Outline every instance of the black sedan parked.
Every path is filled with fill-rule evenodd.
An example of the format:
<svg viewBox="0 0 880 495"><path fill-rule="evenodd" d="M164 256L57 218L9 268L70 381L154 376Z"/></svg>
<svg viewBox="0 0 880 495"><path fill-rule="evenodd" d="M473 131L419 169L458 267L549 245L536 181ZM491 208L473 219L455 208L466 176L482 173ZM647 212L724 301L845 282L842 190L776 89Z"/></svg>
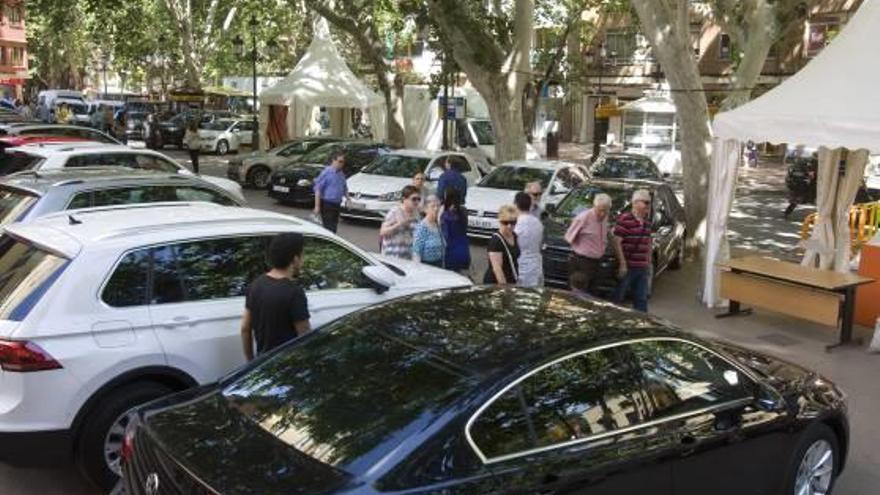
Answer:
<svg viewBox="0 0 880 495"><path fill-rule="evenodd" d="M807 370L751 351L699 340L651 317L554 290L505 289L482 287L415 295L356 312L263 357L219 383L166 398L133 412L124 440L123 482L129 494L454 494L723 495L759 494L776 495L827 494L843 468L849 443L845 397L831 382Z"/></svg>
<svg viewBox="0 0 880 495"><path fill-rule="evenodd" d="M269 196L284 204L311 204L314 200L314 194L313 189L314 181L329 161L331 154L338 150L345 154L345 166L343 170L344 174L349 177L371 162L381 153L389 152L391 148L382 143L358 141L345 141L325 144L303 155L293 163L280 167L272 174L269 189Z"/></svg>
<svg viewBox="0 0 880 495"><path fill-rule="evenodd" d="M559 287L568 287L570 247L564 239L564 235L572 220L577 214L591 206L595 194L606 193L613 199L609 222L611 229L617 216L631 208L630 201L633 192L638 189L646 189L652 194L653 262L653 278L668 268L675 269L680 268L684 254L685 230L685 212L671 188L663 182L639 180L592 180L570 192L554 210L550 211L544 221L545 241L543 252L543 267L546 284ZM591 283L591 293L608 296L617 285L617 272L618 264L611 242L600 262L599 272Z"/></svg>
<svg viewBox="0 0 880 495"><path fill-rule="evenodd" d="M602 153L592 164L589 168L590 177L605 179L637 179L662 180L664 176L669 174L662 174L652 159L646 156L632 153Z"/></svg>

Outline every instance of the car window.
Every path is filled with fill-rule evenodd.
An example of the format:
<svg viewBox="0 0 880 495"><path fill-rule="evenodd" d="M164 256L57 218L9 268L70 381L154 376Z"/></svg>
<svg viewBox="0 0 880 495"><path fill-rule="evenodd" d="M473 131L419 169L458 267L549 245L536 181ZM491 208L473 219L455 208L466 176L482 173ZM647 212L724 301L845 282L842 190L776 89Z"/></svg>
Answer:
<svg viewBox="0 0 880 495"><path fill-rule="evenodd" d="M492 170L489 174L482 178L478 185L481 187L510 190L520 191L524 190L526 184L530 182L537 182L541 183L543 189L547 189L553 174L553 170L516 166L501 166Z"/></svg>
<svg viewBox="0 0 880 495"><path fill-rule="evenodd" d="M39 156L21 152L11 152L7 151L0 155L0 175L5 175L21 171L28 170L37 169L45 159Z"/></svg>
<svg viewBox="0 0 880 495"><path fill-rule="evenodd" d="M4 234L0 239L0 320L22 321L45 293L67 265L67 260L37 247Z"/></svg>
<svg viewBox="0 0 880 495"><path fill-rule="evenodd" d="M174 174L179 172L181 168L173 163L163 158L151 155L141 154L134 155L135 168L154 171Z"/></svg>
<svg viewBox="0 0 880 495"><path fill-rule="evenodd" d="M93 130L82 128L84 129L77 129L71 132L71 136L80 137L89 140L109 144L115 144L118 142L101 133Z"/></svg>
<svg viewBox="0 0 880 495"><path fill-rule="evenodd" d="M299 142L287 145L283 145L277 153L280 156L287 157L302 154L309 149L311 149L308 145L312 143L302 142Z"/></svg>
<svg viewBox="0 0 880 495"><path fill-rule="evenodd" d="M481 412L470 428L471 437L482 453L489 459L558 444L636 425L640 420L640 376L629 360L621 359L617 348L609 348L574 356L541 369L508 390Z"/></svg>
<svg viewBox="0 0 880 495"><path fill-rule="evenodd" d="M557 173L556 180L562 191L567 191L575 188L579 186L584 182L585 178L584 176L578 168L563 168Z"/></svg>
<svg viewBox="0 0 880 495"><path fill-rule="evenodd" d="M151 250L152 264L152 269L151 273L152 281L150 304L156 304L175 303L185 301L183 284L177 264L176 246L170 245L155 248Z"/></svg>
<svg viewBox="0 0 880 495"><path fill-rule="evenodd" d="M467 173L472 171L471 166L465 158L458 155L452 155L449 157L449 161L452 167L456 169L462 173Z"/></svg>
<svg viewBox="0 0 880 495"><path fill-rule="evenodd" d="M40 198L32 193L16 189L2 187L0 190L0 226L6 225L17 221L23 217L28 211Z"/></svg>
<svg viewBox="0 0 880 495"><path fill-rule="evenodd" d="M300 283L308 291L314 291L340 289L365 288L369 287L361 271L368 263L356 253L341 245L329 240L315 237L306 237L304 248L303 266L300 277Z"/></svg>
<svg viewBox="0 0 880 495"><path fill-rule="evenodd" d="M175 198L170 201L197 201L208 202L228 206L237 206L237 203L227 196L219 192L203 188L189 187L178 187L174 188L168 187L171 191L171 195Z"/></svg>
<svg viewBox="0 0 880 495"><path fill-rule="evenodd" d="M150 264L150 250L144 249L126 254L116 267L104 288L101 298L107 304L114 307L127 307L147 304L147 288L148 272Z"/></svg>
<svg viewBox="0 0 880 495"><path fill-rule="evenodd" d="M237 124L237 128L242 131L246 131L250 132L254 130L254 123L251 121L242 121Z"/></svg>
<svg viewBox="0 0 880 495"><path fill-rule="evenodd" d="M268 240L264 237L232 238L210 239L177 244L172 247L177 259L176 263L184 290L184 300L189 301L200 301L244 296L248 283L266 270L264 255Z"/></svg>
<svg viewBox="0 0 880 495"><path fill-rule="evenodd" d="M422 158L395 154L387 154L379 157L361 171L365 173L384 176L410 178L418 172L424 172L430 160L426 158Z"/></svg>
<svg viewBox="0 0 880 495"><path fill-rule="evenodd" d="M116 153L89 153L70 157L65 164L65 167L69 167L73 168L77 167L100 166L116 166L135 167L135 162L129 155Z"/></svg>
<svg viewBox="0 0 880 495"><path fill-rule="evenodd" d="M669 340L654 340L630 344L625 348L633 354L636 365L641 374L648 406L645 411L645 420L654 420L699 410L732 401L750 398L752 394L752 381L731 364L714 353L691 343Z"/></svg>
<svg viewBox="0 0 880 495"><path fill-rule="evenodd" d="M602 158L592 167L591 176L599 178L618 178L641 179L657 179L661 178L661 174L655 164L649 158L634 156L610 156Z"/></svg>

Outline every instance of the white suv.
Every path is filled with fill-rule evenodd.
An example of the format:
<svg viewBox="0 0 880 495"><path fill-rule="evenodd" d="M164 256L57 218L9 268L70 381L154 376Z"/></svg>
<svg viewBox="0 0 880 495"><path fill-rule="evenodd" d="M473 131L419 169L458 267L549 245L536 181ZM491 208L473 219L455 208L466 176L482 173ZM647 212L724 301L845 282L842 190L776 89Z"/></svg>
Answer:
<svg viewBox="0 0 880 495"><path fill-rule="evenodd" d="M28 170L58 169L70 167L99 166L122 166L135 169L150 170L165 173L173 173L193 175L191 171L170 158L158 152L146 149L136 149L121 145L111 145L92 142L73 143L44 143L27 145L8 149L0 156L0 174L4 175L16 172ZM241 186L235 182L228 179L202 175L201 178L229 192L241 200L245 200Z"/></svg>
<svg viewBox="0 0 880 495"><path fill-rule="evenodd" d="M0 238L0 445L0 461L21 465L64 462L72 453L83 473L104 488L115 482L127 413L135 406L177 390L213 381L244 362L239 331L245 289L252 279L267 269L264 260L266 245L275 233L301 232L306 238L301 282L306 290L314 328L368 305L416 292L471 285L466 277L417 263L371 255L316 225L287 216L257 210L198 203L169 203L99 208L54 214L26 224L11 224Z"/></svg>

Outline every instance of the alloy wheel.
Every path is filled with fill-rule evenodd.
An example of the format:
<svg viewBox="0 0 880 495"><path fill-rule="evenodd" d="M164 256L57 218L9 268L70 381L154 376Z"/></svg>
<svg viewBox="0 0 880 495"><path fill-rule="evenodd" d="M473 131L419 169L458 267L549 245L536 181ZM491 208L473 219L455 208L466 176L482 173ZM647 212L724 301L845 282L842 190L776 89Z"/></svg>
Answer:
<svg viewBox="0 0 880 495"><path fill-rule="evenodd" d="M263 167L257 167L251 172L252 182L253 186L258 189L264 189L268 187L270 182L270 174L268 170Z"/></svg>
<svg viewBox="0 0 880 495"><path fill-rule="evenodd" d="M126 428L131 420L133 410L129 410L118 417L113 423L105 436L104 445L104 460L111 471L120 476L122 475L121 464L121 451Z"/></svg>
<svg viewBox="0 0 880 495"><path fill-rule="evenodd" d="M217 153L220 155L224 155L229 151L229 147L228 143L224 140L221 140L217 145Z"/></svg>
<svg viewBox="0 0 880 495"><path fill-rule="evenodd" d="M828 494L832 484L834 468L834 450L827 440L821 439L814 442L805 452L798 469L795 485L794 495L824 495Z"/></svg>

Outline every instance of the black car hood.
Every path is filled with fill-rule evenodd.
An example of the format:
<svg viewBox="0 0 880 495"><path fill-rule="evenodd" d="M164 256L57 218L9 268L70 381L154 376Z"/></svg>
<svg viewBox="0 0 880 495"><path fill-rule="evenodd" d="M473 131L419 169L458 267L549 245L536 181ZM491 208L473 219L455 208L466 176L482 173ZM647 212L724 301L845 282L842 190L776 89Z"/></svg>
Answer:
<svg viewBox="0 0 880 495"><path fill-rule="evenodd" d="M323 165L307 163L294 163L283 166L276 171L275 176L287 178L315 178L320 174L323 168Z"/></svg>
<svg viewBox="0 0 880 495"><path fill-rule="evenodd" d="M570 251L570 247L564 238L564 236L571 221L570 218L550 214L543 220L544 232L544 243L549 248Z"/></svg>
<svg viewBox="0 0 880 495"><path fill-rule="evenodd" d="M193 475L219 493L227 495L254 495L272 493L306 494L311 495L328 493L345 485L350 477L344 472L320 462L281 442L230 405L218 390L169 409L153 410L146 415L144 426L150 436L162 450Z"/></svg>

